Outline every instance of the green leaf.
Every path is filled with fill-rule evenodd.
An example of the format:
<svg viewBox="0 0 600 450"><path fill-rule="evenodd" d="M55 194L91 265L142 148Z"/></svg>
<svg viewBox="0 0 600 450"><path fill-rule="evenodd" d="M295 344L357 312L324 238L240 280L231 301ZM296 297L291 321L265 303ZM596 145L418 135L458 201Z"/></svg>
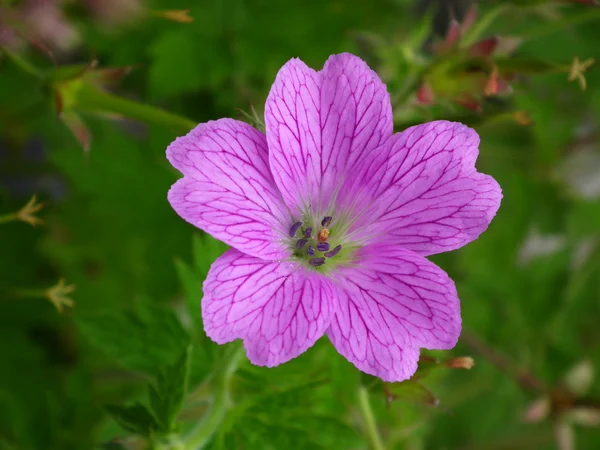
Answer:
<svg viewBox="0 0 600 450"><path fill-rule="evenodd" d="M149 398L151 407L154 414L157 419L161 430L167 432L174 431L176 417L182 406L187 390L190 367L190 357L191 347L188 347L180 356L175 363L162 370L158 376L156 385L149 385Z"/></svg>
<svg viewBox="0 0 600 450"><path fill-rule="evenodd" d="M204 337L201 315L200 304L203 294L202 289L202 285L213 262L228 249L227 245L207 235L200 236L194 234L193 241L193 265L189 265L180 260L176 260L175 263L178 275L183 288L186 306L188 313L191 318L197 333Z"/></svg>
<svg viewBox="0 0 600 450"><path fill-rule="evenodd" d="M400 383L386 383L387 394L391 401L397 399L411 403L433 407L438 406L439 402L438 398L427 388L415 381L408 380Z"/></svg>
<svg viewBox="0 0 600 450"><path fill-rule="evenodd" d="M501 72L524 74L535 74L554 73L564 71L564 65L553 62L547 61L533 57L518 57L514 56L509 58L501 58L494 60Z"/></svg>
<svg viewBox="0 0 600 450"><path fill-rule="evenodd" d="M172 363L174 355L178 355L190 343L190 338L172 309L164 308L146 301L138 305L137 310L112 312L96 315L82 316L77 318L76 322L82 333L88 338L90 342L126 368L150 374L157 374L158 369Z"/></svg>
<svg viewBox="0 0 600 450"><path fill-rule="evenodd" d="M194 336L194 343L190 365L190 385L195 386L205 379L211 369L216 347L206 336L203 329L200 304L203 295L202 286L212 264L222 253L228 249L227 245L207 235L194 235L192 244L193 250L193 263L189 264L179 259L175 260L175 265L179 279L183 289L186 309L194 330L190 333Z"/></svg>
<svg viewBox="0 0 600 450"><path fill-rule="evenodd" d="M174 130L180 133L186 133L195 127L196 122L183 116L177 115L150 105L124 98L104 91L91 85L83 84L80 89L77 89L73 95L73 107L77 111L100 114L113 114L141 121L150 125L155 125L164 126Z"/></svg>
<svg viewBox="0 0 600 450"><path fill-rule="evenodd" d="M136 403L129 406L108 405L104 406L106 410L119 425L124 429L130 432L146 436L150 435L152 431L158 429L158 424L152 415L144 405L140 403Z"/></svg>
<svg viewBox="0 0 600 450"><path fill-rule="evenodd" d="M195 92L204 87L217 85L221 83L231 75L231 64L224 44L220 42L213 42L213 45L206 45L206 38L203 34L205 30L196 30L192 27L179 27L172 31L161 35L150 47L150 53L153 60L148 72L148 80L149 90L152 98L159 99Z"/></svg>

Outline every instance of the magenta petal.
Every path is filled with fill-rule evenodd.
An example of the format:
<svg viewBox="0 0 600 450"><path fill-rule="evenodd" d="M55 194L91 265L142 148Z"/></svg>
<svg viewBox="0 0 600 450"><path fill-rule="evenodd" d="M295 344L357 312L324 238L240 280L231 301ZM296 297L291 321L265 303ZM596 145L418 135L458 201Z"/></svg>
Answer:
<svg viewBox="0 0 600 450"><path fill-rule="evenodd" d="M205 331L210 338L221 345L239 338L244 340L247 355L251 362L257 365L273 367L298 356L309 348L323 335L333 316L334 293L331 282L323 276L294 263L266 262L233 249L220 256L211 267L204 285L204 297L202 301L202 312Z"/></svg>
<svg viewBox="0 0 600 450"><path fill-rule="evenodd" d="M360 250L356 256L361 265L350 268L341 268L338 273L339 290L338 294L339 302L335 316L327 333L337 350L359 369L389 382L400 381L410 378L416 371L420 348L435 349L450 349L456 344L461 328L460 307L454 283L445 272L423 257L411 251L388 245L371 245Z"/></svg>
<svg viewBox="0 0 600 450"><path fill-rule="evenodd" d="M357 179L364 179L367 187L355 198L358 203L367 204L354 227L354 231L363 228L371 236L379 236L383 243L394 244L426 256L459 248L478 237L486 229L499 208L502 195L498 184L492 177L476 172L475 163L478 153L479 137L475 131L459 123L437 121L409 128L395 136L372 158L364 158L357 170Z"/></svg>
<svg viewBox="0 0 600 450"><path fill-rule="evenodd" d="M345 179L352 176L353 168L362 155L373 151L392 135L392 115L390 99L385 86L374 72L358 57L348 54L332 55L319 73L311 69L298 59L292 59L280 70L266 102L265 119L272 171L286 203L294 213L298 214L309 209L313 210L316 216L324 215Z"/></svg>
<svg viewBox="0 0 600 450"><path fill-rule="evenodd" d="M288 232L290 217L270 172L268 161L268 153L265 136L248 124L230 119L222 119L199 125L187 135L177 139L167 148L167 156L172 165L185 176L174 184L168 194L169 201L177 213L187 221L238 250L268 260L284 258L288 253L281 243L281 239Z"/></svg>

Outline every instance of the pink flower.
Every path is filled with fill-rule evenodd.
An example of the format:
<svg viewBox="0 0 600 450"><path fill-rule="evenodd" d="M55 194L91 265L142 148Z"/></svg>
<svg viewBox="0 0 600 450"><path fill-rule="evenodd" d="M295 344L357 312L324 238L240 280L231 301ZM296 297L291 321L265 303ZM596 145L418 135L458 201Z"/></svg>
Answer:
<svg viewBox="0 0 600 450"><path fill-rule="evenodd" d="M243 338L248 358L256 365L275 366L300 355L325 333L339 352L361 370L390 382L404 380L415 374L420 348L449 349L455 346L461 330L460 308L455 286L446 273L424 257L456 249L477 238L485 230L498 209L502 195L496 180L475 170L479 139L475 131L461 124L437 120L393 135L391 99L379 77L358 57L348 54L332 55L319 73L297 59L290 60L279 72L265 105L266 136L245 123L226 118L199 125L186 136L176 139L167 149L168 160L184 175L170 190L167 198L180 217L233 247L214 262L205 281L202 311L206 335L220 344Z"/></svg>

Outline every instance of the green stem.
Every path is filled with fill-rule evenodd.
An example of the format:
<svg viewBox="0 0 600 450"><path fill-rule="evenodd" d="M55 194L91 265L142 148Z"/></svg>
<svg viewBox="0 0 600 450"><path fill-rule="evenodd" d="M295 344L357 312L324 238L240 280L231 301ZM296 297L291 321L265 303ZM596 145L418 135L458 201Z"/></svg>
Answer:
<svg viewBox="0 0 600 450"><path fill-rule="evenodd" d="M364 421L365 430L371 446L372 450L385 450L382 440L377 428L374 416L369 400L369 396L367 388L364 386L360 386L358 392L359 407Z"/></svg>
<svg viewBox="0 0 600 450"><path fill-rule="evenodd" d="M501 4L492 9L480 18L465 35L461 42L461 47L468 47L476 42L490 25L496 20L498 16L510 9L510 5L505 4Z"/></svg>
<svg viewBox="0 0 600 450"><path fill-rule="evenodd" d="M16 213L8 213L10 214L1 215L0 218L0 224L6 223L18 220Z"/></svg>
<svg viewBox="0 0 600 450"><path fill-rule="evenodd" d="M82 112L96 113L100 112L114 114L141 121L151 125L167 126L180 133L187 133L196 126L196 122L185 117L148 105L114 95L82 82L77 89L69 93L70 101L76 109ZM41 80L47 80L47 76L19 55L3 47L0 47L11 61L24 72ZM81 71L80 67L66 67L62 71ZM60 84L53 87L60 87Z"/></svg>
<svg viewBox="0 0 600 450"><path fill-rule="evenodd" d="M182 116L165 111L161 109L124 98L108 93L87 85L82 85L76 94L76 99L77 109L90 112L102 112L113 113L141 121L145 123L170 127L180 132L186 133L192 129L197 125L194 121Z"/></svg>
<svg viewBox="0 0 600 450"><path fill-rule="evenodd" d="M213 381L214 396L212 402L212 406L205 419L186 436L182 439L185 450L199 450L205 447L223 421L231 402L229 395L230 382L238 367L243 358L244 350L242 346L238 346L226 362L225 367L218 371Z"/></svg>
<svg viewBox="0 0 600 450"><path fill-rule="evenodd" d="M527 32L519 36L525 40L530 40L537 39L547 34L563 30L567 27L570 26L579 24L594 20L600 20L600 9L582 8L583 9L580 13L562 17L560 20L550 22Z"/></svg>
<svg viewBox="0 0 600 450"><path fill-rule="evenodd" d="M26 60L16 53L13 52L5 47L0 47L0 50L2 50L10 60L24 72L35 77L39 79L44 79L44 74Z"/></svg>
<svg viewBox="0 0 600 450"><path fill-rule="evenodd" d="M0 288L0 299L11 301L19 300L24 299L48 299L46 290L42 289L31 289L11 288L13 287L5 288Z"/></svg>
<svg viewBox="0 0 600 450"><path fill-rule="evenodd" d="M46 290L42 289L14 289L10 291L10 294L17 298L47 298L48 296Z"/></svg>

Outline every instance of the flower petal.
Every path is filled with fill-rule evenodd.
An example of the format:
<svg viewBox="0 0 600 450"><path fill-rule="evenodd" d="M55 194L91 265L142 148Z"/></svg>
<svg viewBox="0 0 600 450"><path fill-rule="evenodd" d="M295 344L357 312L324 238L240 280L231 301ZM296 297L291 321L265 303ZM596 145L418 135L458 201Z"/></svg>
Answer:
<svg viewBox="0 0 600 450"><path fill-rule="evenodd" d="M268 163L268 153L265 136L248 124L230 119L222 119L199 125L187 135L177 139L167 148L167 156L172 165L185 175L174 184L168 194L169 201L177 213L187 221L240 251L268 260L275 260L287 256L289 252L281 243L281 238L286 235L291 219L271 174Z"/></svg>
<svg viewBox="0 0 600 450"><path fill-rule="evenodd" d="M328 279L295 263L267 262L232 249L218 258L211 268L204 284L204 297L202 301L202 312L205 331L210 338L221 345L239 338L244 339L247 356L253 364L270 367L278 365L300 355L313 345L324 333L333 316L333 286Z"/></svg>
<svg viewBox="0 0 600 450"><path fill-rule="evenodd" d="M337 274L339 304L327 334L338 351L361 370L390 382L409 379L416 371L420 348L435 349L450 349L456 344L461 328L460 307L454 283L440 268L416 253L394 246L379 244L365 247L357 252L356 259L360 263L355 267L340 268Z"/></svg>
<svg viewBox="0 0 600 450"><path fill-rule="evenodd" d="M298 59L293 59L286 63L279 72L267 100L265 110L266 131L270 154L269 158L273 174L286 203L297 217L303 212L312 209L316 217L325 216L344 179L352 174L352 168L363 154L374 150L391 136L393 131L390 99L385 86L374 72L358 57L348 54L332 55L319 73L311 69Z"/></svg>
<svg viewBox="0 0 600 450"><path fill-rule="evenodd" d="M363 180L367 188L353 197L356 205L366 204L352 230L358 237L379 236L382 242L399 245L425 256L457 249L474 240L486 229L499 208L502 196L500 186L492 177L476 172L475 163L478 153L479 137L475 131L459 123L437 121L409 128L395 136L372 157L365 157L357 170L357 180ZM355 188L348 186L349 191Z"/></svg>

